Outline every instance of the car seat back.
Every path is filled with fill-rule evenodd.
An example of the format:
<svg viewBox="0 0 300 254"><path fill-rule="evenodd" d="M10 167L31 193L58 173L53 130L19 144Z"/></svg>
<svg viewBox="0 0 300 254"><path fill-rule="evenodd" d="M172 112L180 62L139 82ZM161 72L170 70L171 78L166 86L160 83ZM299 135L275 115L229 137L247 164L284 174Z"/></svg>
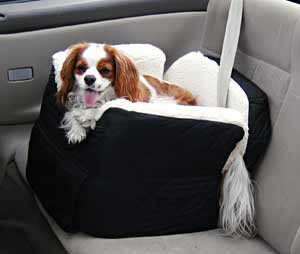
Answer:
<svg viewBox="0 0 300 254"><path fill-rule="evenodd" d="M255 177L256 183L256 201L258 232L266 241L281 253L288 253L295 254L300 252L300 187L299 183L300 175L300 158L298 150L300 146L300 133L298 113L300 106L300 6L283 0L245 0L243 21L241 35L235 65L236 69L256 84L267 94L269 98L273 131L272 140L266 155L258 167ZM210 0L202 40L202 47L207 54L219 56L221 52L227 16L231 0Z"/></svg>

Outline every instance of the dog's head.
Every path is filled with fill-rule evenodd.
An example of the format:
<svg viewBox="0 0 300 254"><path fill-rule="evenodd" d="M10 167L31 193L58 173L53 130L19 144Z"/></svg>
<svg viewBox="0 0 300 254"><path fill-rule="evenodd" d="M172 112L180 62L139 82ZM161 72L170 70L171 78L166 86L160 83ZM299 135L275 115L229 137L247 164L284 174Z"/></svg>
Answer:
<svg viewBox="0 0 300 254"><path fill-rule="evenodd" d="M57 100L59 104L66 105L68 98L68 94L72 91L78 91L82 95L85 106L89 108L94 107L96 103L104 92L110 87L113 87L117 97L124 97L132 101L138 101L140 96L138 86L139 78L138 71L130 59L115 48L110 45L98 44L81 43L71 47L62 68L60 75L61 76L62 84L57 93Z"/></svg>

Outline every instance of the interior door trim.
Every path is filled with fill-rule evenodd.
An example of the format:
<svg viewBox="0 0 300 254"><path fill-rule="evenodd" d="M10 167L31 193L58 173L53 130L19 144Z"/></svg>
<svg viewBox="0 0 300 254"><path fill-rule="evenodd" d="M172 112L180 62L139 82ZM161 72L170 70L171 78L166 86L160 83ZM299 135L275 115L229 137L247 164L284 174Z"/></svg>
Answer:
<svg viewBox="0 0 300 254"><path fill-rule="evenodd" d="M29 31L65 26L108 20L149 15L182 12L206 11L209 0L63 0L45 0L41 1L32 1L20 3L14 3L1 5L0 10L0 34L5 34Z"/></svg>

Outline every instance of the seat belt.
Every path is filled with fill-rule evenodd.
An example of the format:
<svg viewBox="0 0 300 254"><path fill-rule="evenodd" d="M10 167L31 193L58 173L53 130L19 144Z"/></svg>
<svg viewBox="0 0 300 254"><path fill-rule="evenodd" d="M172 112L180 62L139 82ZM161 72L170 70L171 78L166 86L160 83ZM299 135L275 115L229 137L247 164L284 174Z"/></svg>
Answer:
<svg viewBox="0 0 300 254"><path fill-rule="evenodd" d="M231 2L228 16L222 50L220 63L218 76L217 83L217 101L219 107L227 107L227 102L229 86L231 81L231 76L235 60L241 28L243 9L243 0L231 0Z"/></svg>

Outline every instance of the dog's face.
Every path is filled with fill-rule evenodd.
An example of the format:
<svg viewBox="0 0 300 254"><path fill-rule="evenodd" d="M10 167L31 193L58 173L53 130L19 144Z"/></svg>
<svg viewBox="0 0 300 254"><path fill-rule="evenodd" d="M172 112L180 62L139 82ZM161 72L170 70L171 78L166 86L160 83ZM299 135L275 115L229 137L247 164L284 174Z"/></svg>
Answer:
<svg viewBox="0 0 300 254"><path fill-rule="evenodd" d="M75 45L71 48L68 56L64 63L63 67L61 71L61 76L63 83L61 88L57 95L60 102L64 104L67 98L67 94L71 91L75 91L82 96L83 101L87 107L94 107L94 106L101 95L107 88L113 84L115 68L114 69L115 64L111 55L107 53L104 45L98 44L92 44L83 43Z"/></svg>
<svg viewBox="0 0 300 254"><path fill-rule="evenodd" d="M139 79L137 70L129 58L125 56L113 47L109 45L81 43L71 47L68 56L63 65L61 72L62 85L57 94L57 99L59 103L64 105L68 99L68 94L72 91L81 95L84 103L87 108L92 108L101 97L101 96L109 87L113 87L117 96L120 97L125 97L135 96L135 87Z"/></svg>
<svg viewBox="0 0 300 254"><path fill-rule="evenodd" d="M115 71L113 58L107 53L101 45L97 45L93 44L86 48L78 58L74 68L75 84L79 89L83 90L83 95L84 101L87 107L93 107L99 97L107 88L113 84L114 74Z"/></svg>

